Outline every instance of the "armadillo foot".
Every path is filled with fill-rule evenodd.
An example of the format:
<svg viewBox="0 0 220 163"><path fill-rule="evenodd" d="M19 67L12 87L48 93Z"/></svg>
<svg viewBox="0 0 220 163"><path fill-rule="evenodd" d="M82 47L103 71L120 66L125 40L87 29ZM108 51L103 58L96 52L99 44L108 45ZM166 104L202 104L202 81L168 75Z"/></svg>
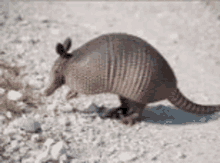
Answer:
<svg viewBox="0 0 220 163"><path fill-rule="evenodd" d="M120 119L125 116L123 116L123 112L122 114L120 108L117 108L109 110L102 114L102 118L107 118Z"/></svg>
<svg viewBox="0 0 220 163"><path fill-rule="evenodd" d="M138 113L134 113L129 116L125 117L121 119L121 123L123 123L123 124L132 126L133 125L139 120L139 114Z"/></svg>
<svg viewBox="0 0 220 163"><path fill-rule="evenodd" d="M78 94L76 91L72 90L71 90L67 93L66 98L67 101L73 98L76 98Z"/></svg>

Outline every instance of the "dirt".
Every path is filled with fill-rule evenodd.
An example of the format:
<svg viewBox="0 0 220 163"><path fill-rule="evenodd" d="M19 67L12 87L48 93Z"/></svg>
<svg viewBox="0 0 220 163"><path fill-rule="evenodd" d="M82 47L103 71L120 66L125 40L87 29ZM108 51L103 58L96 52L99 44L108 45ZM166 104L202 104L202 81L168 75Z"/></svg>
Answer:
<svg viewBox="0 0 220 163"><path fill-rule="evenodd" d="M21 73L25 76L23 80L33 86L34 90L39 93L43 91L49 78L49 72L53 63L58 56L55 51L55 47L58 42L62 42L69 36L72 40L72 50L82 45L91 39L106 33L119 32L132 34L142 38L154 46L164 56L175 72L178 82L178 86L185 96L197 103L206 105L211 104L219 104L220 92L219 76L220 66L220 59L219 55L220 47L220 8L220 2L197 1L193 2L68 2L34 2L26 2L9 1L1 2L0 21L0 60L17 66L23 66ZM209 162L214 163L220 162L220 134L219 129L220 122L218 112L214 115L201 117L190 114L174 108L168 101L163 101L149 105L148 112L147 107L143 114L148 118L131 127L126 126L115 120L109 119L103 120L96 114L84 114L71 112L71 107L83 110L87 108L93 103L99 106L103 105L110 108L120 105L116 95L81 96L68 102L64 99L68 89L64 86L55 92L52 96L47 98L43 97L43 104L38 106L34 111L25 115L41 124L42 129L41 133L27 133L13 126L20 117L15 117L8 123L1 123L0 132L0 162L36 162L39 158L39 162L52 162L59 161L75 163L96 162L104 163L111 162L127 162L138 163L142 162L157 163L163 162L170 163L174 162L185 163ZM59 158L53 158L53 149L40 160L40 156L45 147L45 141L51 139L56 143L63 141L65 152L58 154Z"/></svg>

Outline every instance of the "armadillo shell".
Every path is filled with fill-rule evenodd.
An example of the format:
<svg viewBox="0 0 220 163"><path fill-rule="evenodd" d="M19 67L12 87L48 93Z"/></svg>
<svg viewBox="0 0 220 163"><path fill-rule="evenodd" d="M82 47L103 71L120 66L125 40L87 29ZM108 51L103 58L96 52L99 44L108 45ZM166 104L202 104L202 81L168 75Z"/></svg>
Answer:
<svg viewBox="0 0 220 163"><path fill-rule="evenodd" d="M72 52L73 57L69 60L67 70L66 68L65 74L66 84L71 88L83 94L95 94L109 92L117 94L140 103L145 103L161 100L167 98L171 89L176 88L176 79L173 72L168 64L158 51L145 41L135 36L124 34L110 34L106 35L103 35L90 41Z"/></svg>

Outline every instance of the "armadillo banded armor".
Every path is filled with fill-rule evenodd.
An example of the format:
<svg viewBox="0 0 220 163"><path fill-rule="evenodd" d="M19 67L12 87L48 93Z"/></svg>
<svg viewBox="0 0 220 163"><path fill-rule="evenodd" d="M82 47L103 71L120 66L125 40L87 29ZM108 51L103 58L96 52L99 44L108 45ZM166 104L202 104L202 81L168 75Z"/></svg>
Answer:
<svg viewBox="0 0 220 163"><path fill-rule="evenodd" d="M115 93L136 101L140 101L143 97L147 87L148 87L151 77L152 62L149 54L146 54L146 44L140 40L128 38L124 38L127 40L121 40L114 36L114 39L110 37L112 39L107 43L108 45L107 55L108 60L106 62L107 66L105 67L107 71L108 76L107 77L107 88L109 92Z"/></svg>
<svg viewBox="0 0 220 163"><path fill-rule="evenodd" d="M150 81L154 63L151 57L150 51L147 50L149 45L142 40L136 37L130 37L120 34L122 35L106 35L100 38L91 41L74 52L72 62L76 62L74 65L74 69L71 65L68 69L67 67L67 72L68 85L73 86L73 88L85 94L94 94L106 92L110 92L118 94L138 102L142 102L148 87ZM95 46L91 46L92 43ZM81 56L82 53L85 56Z"/></svg>

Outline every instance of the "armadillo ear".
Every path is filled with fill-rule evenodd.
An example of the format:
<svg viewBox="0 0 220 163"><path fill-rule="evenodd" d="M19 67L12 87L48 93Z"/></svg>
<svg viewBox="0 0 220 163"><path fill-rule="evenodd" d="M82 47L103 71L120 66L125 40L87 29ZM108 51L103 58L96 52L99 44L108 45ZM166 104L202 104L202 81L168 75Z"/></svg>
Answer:
<svg viewBox="0 0 220 163"><path fill-rule="evenodd" d="M56 51L61 57L65 57L67 55L63 45L59 43L58 43L56 47Z"/></svg>
<svg viewBox="0 0 220 163"><path fill-rule="evenodd" d="M56 52L63 58L68 58L72 56L66 52L64 46L62 44L58 43L56 47Z"/></svg>
<svg viewBox="0 0 220 163"><path fill-rule="evenodd" d="M58 43L56 47L56 52L61 55L63 55L63 53L66 53L64 48L62 44Z"/></svg>
<svg viewBox="0 0 220 163"><path fill-rule="evenodd" d="M68 38L65 39L67 40L65 40L63 45L66 52L70 49L71 45L71 40L68 36Z"/></svg>

